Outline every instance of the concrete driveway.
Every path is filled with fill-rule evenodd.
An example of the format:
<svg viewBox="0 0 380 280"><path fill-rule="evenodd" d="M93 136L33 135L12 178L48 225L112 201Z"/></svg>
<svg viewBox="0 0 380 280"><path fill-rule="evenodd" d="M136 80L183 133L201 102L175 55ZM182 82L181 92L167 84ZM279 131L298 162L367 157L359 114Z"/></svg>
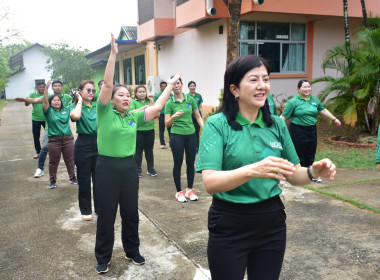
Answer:
<svg viewBox="0 0 380 280"><path fill-rule="evenodd" d="M32 109L20 103L11 102L6 105L0 115L2 120L0 130L0 220L1 224L0 239L0 279L210 279L207 261L206 250L208 234L206 220L211 198L203 188L200 175L196 174L194 188L200 199L196 202L179 203L174 200L175 189L172 177L172 158L170 149L161 150L156 138L155 163L158 176L154 178L146 175L145 164L140 184L140 223L141 253L146 259L146 265L136 266L125 261L120 239L120 218L115 223L115 245L109 272L103 276L95 273L96 261L94 255L96 221L82 222L77 201L77 186L69 184L65 166L62 160L59 167L57 188L53 190L48 189L47 159L45 176L37 179L33 178L38 161L31 159L34 153L30 118ZM286 207L288 231L287 249L280 279L366 279L380 279L380 215L372 211L360 209L342 201L303 188L281 183L282 197ZM339 169L335 182L325 182L315 187L323 187L330 192L365 203L380 210L380 174L375 171ZM183 185L187 181L183 165Z"/></svg>

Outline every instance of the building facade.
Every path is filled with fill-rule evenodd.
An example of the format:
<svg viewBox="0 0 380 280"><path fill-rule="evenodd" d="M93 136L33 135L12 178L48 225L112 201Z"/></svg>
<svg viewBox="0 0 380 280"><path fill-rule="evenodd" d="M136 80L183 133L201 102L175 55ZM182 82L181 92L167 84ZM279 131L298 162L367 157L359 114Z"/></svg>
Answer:
<svg viewBox="0 0 380 280"><path fill-rule="evenodd" d="M275 96L293 96L297 94L296 87L298 80L305 78L311 80L325 75L322 70L321 66L325 52L330 48L344 42L343 1L318 0L300 0L264 1L242 0L240 23L238 36L239 40L239 55L248 54L256 54L265 57L270 63L272 68L271 81L272 88L271 93ZM172 73L181 72L184 84L191 80L197 81L197 92L202 94L205 106L213 107L218 105L218 98L223 87L223 77L226 65L227 38L229 17L227 8L223 0L138 0L138 42L151 44L152 57L157 56L157 71L149 73L165 81ZM348 0L348 11L351 36L362 23L362 10L360 1ZM376 0L366 0L367 14L380 15L380 2ZM316 96L325 86L320 83L313 85L313 91ZM186 85L183 90L187 92Z"/></svg>

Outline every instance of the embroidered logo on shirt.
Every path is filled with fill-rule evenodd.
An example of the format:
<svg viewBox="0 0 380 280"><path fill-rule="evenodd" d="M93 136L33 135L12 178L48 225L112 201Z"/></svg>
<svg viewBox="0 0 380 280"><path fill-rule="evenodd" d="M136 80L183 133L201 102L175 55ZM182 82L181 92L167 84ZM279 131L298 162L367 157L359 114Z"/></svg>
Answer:
<svg viewBox="0 0 380 280"><path fill-rule="evenodd" d="M134 127L136 124L132 119L129 124L130 127Z"/></svg>
<svg viewBox="0 0 380 280"><path fill-rule="evenodd" d="M281 149L282 151L283 148L281 143L277 142L270 142L270 144L272 148Z"/></svg>
<svg viewBox="0 0 380 280"><path fill-rule="evenodd" d="M66 111L65 111L61 113L63 114L62 115L66 114Z"/></svg>
<svg viewBox="0 0 380 280"><path fill-rule="evenodd" d="M187 109L191 108L190 107L190 103L187 104Z"/></svg>

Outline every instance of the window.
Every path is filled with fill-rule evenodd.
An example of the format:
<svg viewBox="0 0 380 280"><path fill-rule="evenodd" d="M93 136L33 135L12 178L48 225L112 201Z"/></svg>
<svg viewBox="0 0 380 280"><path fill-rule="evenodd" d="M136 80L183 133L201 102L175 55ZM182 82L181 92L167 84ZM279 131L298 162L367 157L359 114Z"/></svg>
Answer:
<svg viewBox="0 0 380 280"><path fill-rule="evenodd" d="M146 84L145 69L145 56L143 55L138 56L134 57L135 71L135 83L138 84Z"/></svg>
<svg viewBox="0 0 380 280"><path fill-rule="evenodd" d="M239 28L239 55L250 54L260 55L268 60L274 73L305 73L306 65L306 25L298 23L261 22L241 21Z"/></svg>
<svg viewBox="0 0 380 280"><path fill-rule="evenodd" d="M123 60L124 78L124 84L128 85L132 85L133 84L132 77L132 65L131 58L130 58Z"/></svg>
<svg viewBox="0 0 380 280"><path fill-rule="evenodd" d="M120 82L120 76L119 78L120 74L119 65L119 61L116 61L115 65L114 80L114 84L119 84Z"/></svg>

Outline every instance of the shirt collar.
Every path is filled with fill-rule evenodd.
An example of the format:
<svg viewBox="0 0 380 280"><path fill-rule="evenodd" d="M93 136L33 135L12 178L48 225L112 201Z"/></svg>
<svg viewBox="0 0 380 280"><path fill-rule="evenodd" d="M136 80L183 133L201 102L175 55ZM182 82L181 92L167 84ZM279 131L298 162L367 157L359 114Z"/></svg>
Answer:
<svg viewBox="0 0 380 280"><path fill-rule="evenodd" d="M247 119L239 112L238 112L236 117L236 121L243 126L244 125L248 125L255 124L259 126L260 128L264 128L265 126L265 124L263 120L262 112L263 111L259 110L257 118L253 123L251 122Z"/></svg>
<svg viewBox="0 0 380 280"><path fill-rule="evenodd" d="M175 99L175 94L172 95L172 99L174 103L175 102L181 103L185 101L187 101L188 97L186 93L185 95L182 91L182 93L184 97L183 101L181 102L177 101L176 97Z"/></svg>
<svg viewBox="0 0 380 280"><path fill-rule="evenodd" d="M298 94L297 97L298 98L305 101L310 101L308 100L312 97L311 96L310 94L306 100L300 95L302 94Z"/></svg>

